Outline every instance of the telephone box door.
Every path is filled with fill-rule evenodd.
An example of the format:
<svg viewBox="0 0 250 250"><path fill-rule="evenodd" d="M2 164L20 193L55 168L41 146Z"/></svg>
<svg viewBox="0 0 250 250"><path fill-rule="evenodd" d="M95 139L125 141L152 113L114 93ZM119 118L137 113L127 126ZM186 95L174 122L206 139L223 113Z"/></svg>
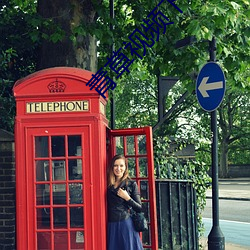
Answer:
<svg viewBox="0 0 250 250"><path fill-rule="evenodd" d="M92 244L91 239L92 225L91 216L85 216L91 213L91 192L90 173L88 165L90 160L89 143L89 130L88 126L83 127L57 128L27 128L27 144L29 155L26 156L28 166L27 167L27 189L29 200L27 206L27 211L29 223L28 230L29 240L28 245L28 249L45 250L54 250L91 249Z"/></svg>
<svg viewBox="0 0 250 250"><path fill-rule="evenodd" d="M152 132L152 127L145 127L143 128L137 128L114 130L110 130L110 140L111 150L110 159L117 154L123 154L128 160L129 169L130 177L136 181L138 185L142 200L143 211L149 223L149 230L141 234L144 249L158 250L157 224L156 207L155 185L154 172L153 155Z"/></svg>

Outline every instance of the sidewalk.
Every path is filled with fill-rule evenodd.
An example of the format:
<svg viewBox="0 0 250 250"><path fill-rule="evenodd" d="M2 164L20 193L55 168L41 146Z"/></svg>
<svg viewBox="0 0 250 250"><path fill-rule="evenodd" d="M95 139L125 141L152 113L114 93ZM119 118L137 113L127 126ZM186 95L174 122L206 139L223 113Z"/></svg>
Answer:
<svg viewBox="0 0 250 250"><path fill-rule="evenodd" d="M219 199L239 200L250 200L250 188L247 189L243 188L246 185L250 187L250 178L236 178L232 179L220 179L219 182ZM221 189L220 186L223 186L227 184L238 185L239 185L239 188L242 184L242 189L232 190L234 189ZM206 191L206 197L208 198L212 198L212 187Z"/></svg>
<svg viewBox="0 0 250 250"><path fill-rule="evenodd" d="M237 245L230 243L226 243L225 241L225 250L250 250L250 248L249 247L245 247ZM200 243L202 246L202 250L208 250L207 240L208 239L204 237L204 238L201 239Z"/></svg>
<svg viewBox="0 0 250 250"><path fill-rule="evenodd" d="M219 182L219 199L238 200L243 200L250 201L250 178L236 178L232 179L220 179ZM246 247L225 242L225 250L250 250L250 247ZM201 249L205 250L208 250L207 238L203 237L200 242L203 248ZM231 189L225 189L220 187L224 187L229 184L234 185L238 185L239 188L237 190ZM206 197L208 198L212 198L212 187L206 191ZM245 187L247 186L248 188Z"/></svg>

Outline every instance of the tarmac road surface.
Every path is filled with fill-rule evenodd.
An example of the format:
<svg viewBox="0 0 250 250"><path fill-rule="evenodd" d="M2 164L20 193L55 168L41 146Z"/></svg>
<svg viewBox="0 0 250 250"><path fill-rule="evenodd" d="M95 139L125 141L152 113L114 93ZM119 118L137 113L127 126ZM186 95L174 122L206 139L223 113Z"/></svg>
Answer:
<svg viewBox="0 0 250 250"><path fill-rule="evenodd" d="M228 179L219 181L219 209L220 227L223 234L225 238L225 249L228 250L250 250L250 178L245 178L243 179ZM212 228L212 191L210 188L207 192L207 204L202 216L205 226L206 231L204 237L201 241L204 250L207 249L207 237L210 232Z"/></svg>

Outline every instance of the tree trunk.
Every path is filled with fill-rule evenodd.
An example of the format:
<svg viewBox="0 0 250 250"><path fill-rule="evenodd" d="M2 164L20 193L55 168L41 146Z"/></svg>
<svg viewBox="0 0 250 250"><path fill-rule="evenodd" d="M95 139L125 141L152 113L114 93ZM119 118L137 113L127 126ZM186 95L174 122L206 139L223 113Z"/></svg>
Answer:
<svg viewBox="0 0 250 250"><path fill-rule="evenodd" d="M228 176L228 145L226 141L224 140L223 140L220 145L220 159L219 163L220 161L219 168L219 177L222 178L227 178Z"/></svg>
<svg viewBox="0 0 250 250"><path fill-rule="evenodd" d="M43 19L53 20L54 27L49 26L49 28L43 26L42 32L50 37L58 28L62 30L63 36L61 40L56 42L51 41L51 39L43 39L38 54L38 61L37 68L42 69L51 67L62 66L76 67L86 69L96 73L97 67L97 48L95 36L88 34L83 35L84 33L80 34L80 32L74 36L74 29L81 26L83 31L88 26L96 22L96 12L93 5L93 0L38 0L38 13Z"/></svg>

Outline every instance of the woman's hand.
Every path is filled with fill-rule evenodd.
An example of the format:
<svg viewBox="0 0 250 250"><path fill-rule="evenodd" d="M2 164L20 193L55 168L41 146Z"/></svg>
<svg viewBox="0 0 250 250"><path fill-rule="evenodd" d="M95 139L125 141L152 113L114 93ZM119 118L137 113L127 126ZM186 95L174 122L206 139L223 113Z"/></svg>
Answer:
<svg viewBox="0 0 250 250"><path fill-rule="evenodd" d="M127 201L129 201L131 198L126 190L124 190L121 188L119 188L117 192L117 195L123 199Z"/></svg>

